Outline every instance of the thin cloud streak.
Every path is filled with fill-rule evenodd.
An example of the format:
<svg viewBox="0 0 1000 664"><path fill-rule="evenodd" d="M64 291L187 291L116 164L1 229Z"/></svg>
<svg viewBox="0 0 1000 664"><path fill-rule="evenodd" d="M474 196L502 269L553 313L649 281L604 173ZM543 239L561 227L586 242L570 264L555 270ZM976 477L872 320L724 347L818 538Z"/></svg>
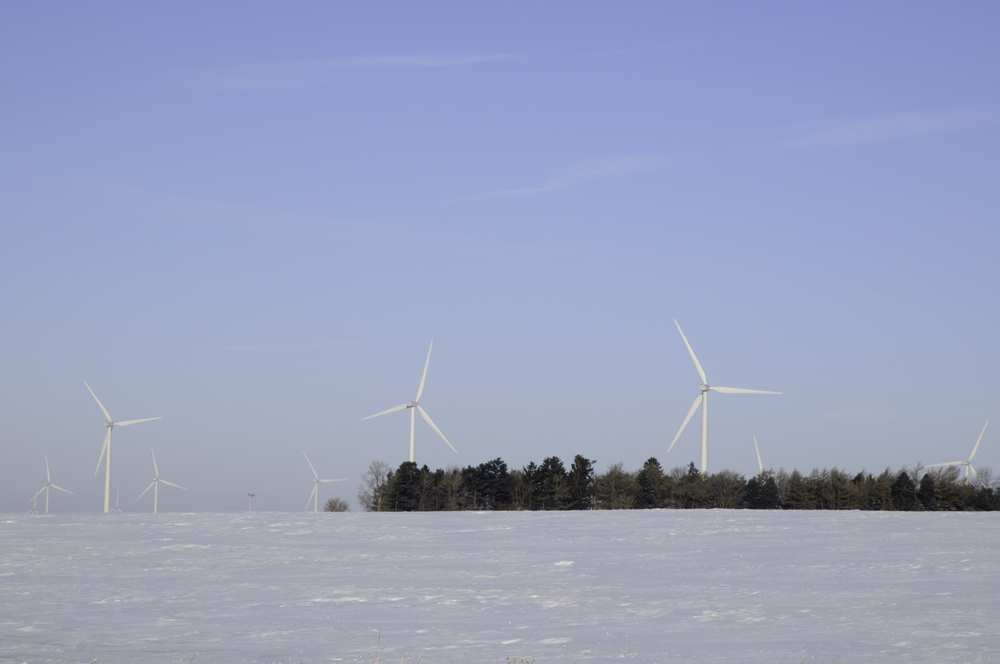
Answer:
<svg viewBox="0 0 1000 664"><path fill-rule="evenodd" d="M967 130L987 126L997 122L997 114L994 106L973 106L930 111L898 112L839 119L798 126L803 135L785 142L782 147L786 149L800 149L859 145Z"/></svg>
<svg viewBox="0 0 1000 664"><path fill-rule="evenodd" d="M517 60L523 56L513 54L408 54L394 55L361 56L278 63L268 63L219 68L183 79L187 85L206 88L259 90L304 88L327 84L336 74L357 73L373 73L462 66Z"/></svg>
<svg viewBox="0 0 1000 664"><path fill-rule="evenodd" d="M540 194L568 188L585 183L608 178L625 176L655 170L662 167L665 161L664 157L648 155L620 155L612 157L582 161L553 171L547 181L537 186L493 192L463 200L474 200L486 198Z"/></svg>

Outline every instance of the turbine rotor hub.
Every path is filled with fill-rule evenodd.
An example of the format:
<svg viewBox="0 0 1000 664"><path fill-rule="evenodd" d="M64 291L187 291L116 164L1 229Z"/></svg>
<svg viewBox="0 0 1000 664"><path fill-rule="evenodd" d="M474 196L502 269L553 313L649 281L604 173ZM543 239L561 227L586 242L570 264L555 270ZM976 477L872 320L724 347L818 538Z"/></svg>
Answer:
<svg viewBox="0 0 1000 664"><path fill-rule="evenodd" d="M112 428L113 427L115 423L113 422L107 421L109 422L105 422L104 426L108 428Z"/></svg>
<svg viewBox="0 0 1000 664"><path fill-rule="evenodd" d="M409 401L411 402L407 402L406 407L409 408L413 408L418 406L418 402L416 401Z"/></svg>
<svg viewBox="0 0 1000 664"><path fill-rule="evenodd" d="M703 394L704 393L711 390L710 386L706 384L700 384L699 388Z"/></svg>

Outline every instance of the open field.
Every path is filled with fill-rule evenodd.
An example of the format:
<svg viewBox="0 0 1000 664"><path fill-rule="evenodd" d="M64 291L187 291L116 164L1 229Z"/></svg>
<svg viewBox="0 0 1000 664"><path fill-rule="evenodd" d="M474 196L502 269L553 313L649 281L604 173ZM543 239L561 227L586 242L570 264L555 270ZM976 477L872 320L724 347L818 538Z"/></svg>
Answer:
<svg viewBox="0 0 1000 664"><path fill-rule="evenodd" d="M490 662L518 658L539 662L598 661L623 657L638 662L695 661L824 662L915 661L1000 661L1000 515L993 513L900 513L657 510L625 512L345 514L167 514L7 516L0 521L0 662L288 662Z"/></svg>

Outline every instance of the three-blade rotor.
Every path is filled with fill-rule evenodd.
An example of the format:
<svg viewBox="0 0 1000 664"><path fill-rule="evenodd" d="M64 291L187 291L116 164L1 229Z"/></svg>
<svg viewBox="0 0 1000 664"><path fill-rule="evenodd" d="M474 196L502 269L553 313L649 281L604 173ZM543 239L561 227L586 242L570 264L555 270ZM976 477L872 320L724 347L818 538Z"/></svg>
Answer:
<svg viewBox="0 0 1000 664"><path fill-rule="evenodd" d="M414 409L415 412L419 412L421 416L444 441L453 452L457 453L457 451L440 430L427 413L419 404L420 399L424 390L430 359L433 347L433 340L430 345L422 375L415 398L414 400L372 415L362 418L362 421L370 419L391 413L409 409ZM410 442L410 462L414 461L414 413L411 411Z"/></svg>
<svg viewBox="0 0 1000 664"><path fill-rule="evenodd" d="M971 462L977 451L986 429L989 421L987 420L978 438L968 459L964 461L956 461L944 463L930 464L924 466L923 468L957 466L965 466L965 483L967 484L969 480L969 473L971 473L981 485L985 485L971 463Z"/></svg>
<svg viewBox="0 0 1000 664"><path fill-rule="evenodd" d="M314 467L303 450L303 454L314 476L313 485L312 490L307 501L306 509L307 511L309 502L313 502L314 506L314 512L318 512L318 483L329 483L333 482L346 481L346 479L320 479Z"/></svg>
<svg viewBox="0 0 1000 664"><path fill-rule="evenodd" d="M702 407L702 430L701 473L707 475L707 393L712 391L724 394L783 394L779 392L728 387L713 386L708 383L706 375L697 357L682 330L678 322L674 320L676 326L694 364L701 382L699 386L700 393L694 401L667 451L669 453L698 409Z"/></svg>

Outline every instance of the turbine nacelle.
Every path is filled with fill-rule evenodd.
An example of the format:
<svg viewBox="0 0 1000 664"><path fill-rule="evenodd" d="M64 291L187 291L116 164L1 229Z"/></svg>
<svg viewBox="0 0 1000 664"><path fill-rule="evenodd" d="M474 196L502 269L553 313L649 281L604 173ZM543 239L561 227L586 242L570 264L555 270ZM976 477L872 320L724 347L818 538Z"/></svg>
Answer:
<svg viewBox="0 0 1000 664"><path fill-rule="evenodd" d="M111 428L115 426L115 423L110 421L108 421L104 423L104 426L108 428Z"/></svg>
<svg viewBox="0 0 1000 664"><path fill-rule="evenodd" d="M410 401L405 404L406 408L414 408L419 406L417 405L419 405L417 401Z"/></svg>
<svg viewBox="0 0 1000 664"><path fill-rule="evenodd" d="M711 386L710 386L706 384L703 384L699 385L699 389L702 393L712 390Z"/></svg>

